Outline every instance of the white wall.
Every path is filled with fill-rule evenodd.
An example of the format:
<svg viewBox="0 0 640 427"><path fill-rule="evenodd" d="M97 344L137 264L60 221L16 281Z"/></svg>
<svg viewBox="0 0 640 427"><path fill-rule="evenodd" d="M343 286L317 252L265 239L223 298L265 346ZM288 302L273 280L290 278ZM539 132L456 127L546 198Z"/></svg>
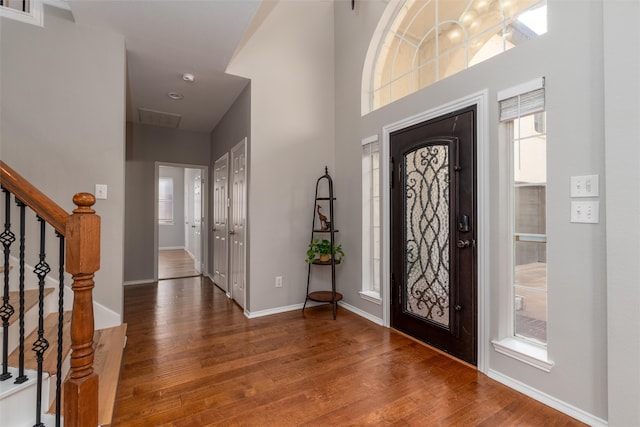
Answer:
<svg viewBox="0 0 640 427"><path fill-rule="evenodd" d="M640 233L635 224L640 216L640 109L640 32L637 24L640 20L640 4L636 1L608 1L604 3L605 99L606 150L607 270L607 293L609 426L640 426L640 311Z"/></svg>
<svg viewBox="0 0 640 427"><path fill-rule="evenodd" d="M249 154L250 169L249 182L249 258L248 311L254 312L297 304L304 301L307 266L304 261L306 249L309 242L315 181L323 174L325 165L333 172L334 114L333 1L297 2L285 1L278 3L230 65L228 72L251 79L251 140ZM274 287L275 276L283 276L284 287L278 289ZM338 196L346 196L341 187L342 183L336 182Z"/></svg>
<svg viewBox="0 0 640 427"><path fill-rule="evenodd" d="M70 13L45 6L44 29L0 17L1 132L0 137L0 155L3 160L45 193L69 213L74 209L72 198L76 192L93 192L96 183L108 185L108 200L97 200L94 207L101 219L101 267L95 278L94 300L118 315L122 314L124 183L125 115L125 45L121 36L94 29L76 26Z"/></svg>
<svg viewBox="0 0 640 427"><path fill-rule="evenodd" d="M351 11L350 2L335 2L336 110L336 177L350 197L339 206L338 215L341 226L353 231L342 236L347 254L360 251L361 208L360 147L362 138L381 133L384 126L486 89L489 94L489 183L491 188L489 201L489 296L487 341L504 337L497 315L504 305L508 287L506 268L497 255L506 243L497 238L501 225L497 208L500 204L498 166L504 162L498 150L497 91L544 75L547 82L548 142L548 260L549 306L548 353L555 366L549 374L490 350L486 363L489 371L504 378L520 382L531 390L544 393L553 401L595 423L607 418L607 339L605 222L608 214L602 207L600 225L570 224L570 177L574 175L597 174L605 181L604 136L602 5L600 1L581 2L549 0L549 30L547 34L365 116L360 118L361 81L366 51L388 1L356 2L356 11ZM361 267L359 259L352 257L340 267L339 277L346 302L376 316L382 316L382 307L361 299L358 294L361 287ZM606 199L605 190L601 189L601 207Z"/></svg>
<svg viewBox="0 0 640 427"><path fill-rule="evenodd" d="M159 249L164 249L185 248L185 183L185 169L181 167L163 166L159 166L159 177L173 178L173 208L174 220L173 224L159 224L158 229L158 243Z"/></svg>

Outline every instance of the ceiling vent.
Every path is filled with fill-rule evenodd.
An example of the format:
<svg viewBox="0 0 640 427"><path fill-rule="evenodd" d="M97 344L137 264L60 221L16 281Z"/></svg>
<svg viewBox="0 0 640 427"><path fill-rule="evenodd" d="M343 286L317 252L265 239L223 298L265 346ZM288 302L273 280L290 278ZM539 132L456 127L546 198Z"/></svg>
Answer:
<svg viewBox="0 0 640 427"><path fill-rule="evenodd" d="M140 123L145 124L156 126L175 128L178 128L180 122L182 117L181 115L139 108L139 119Z"/></svg>

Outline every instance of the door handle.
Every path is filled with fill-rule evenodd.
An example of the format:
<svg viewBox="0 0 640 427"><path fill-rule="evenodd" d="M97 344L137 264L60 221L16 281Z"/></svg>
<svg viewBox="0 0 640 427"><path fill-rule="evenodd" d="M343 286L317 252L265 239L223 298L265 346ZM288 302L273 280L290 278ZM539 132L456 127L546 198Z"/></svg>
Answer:
<svg viewBox="0 0 640 427"><path fill-rule="evenodd" d="M190 226L193 228L196 228L196 226L194 225Z"/></svg>
<svg viewBox="0 0 640 427"><path fill-rule="evenodd" d="M234 235L235 233L235 231L231 230L227 233L230 235Z"/></svg>
<svg viewBox="0 0 640 427"><path fill-rule="evenodd" d="M465 248L470 246L470 241L468 240L458 240L457 243L457 247L460 248Z"/></svg>

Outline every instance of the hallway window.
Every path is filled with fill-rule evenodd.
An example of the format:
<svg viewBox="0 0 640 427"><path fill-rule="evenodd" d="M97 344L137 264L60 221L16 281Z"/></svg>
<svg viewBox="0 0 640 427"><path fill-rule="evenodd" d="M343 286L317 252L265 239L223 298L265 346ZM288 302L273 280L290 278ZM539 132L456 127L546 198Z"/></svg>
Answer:
<svg viewBox="0 0 640 427"><path fill-rule="evenodd" d="M381 231L380 208L380 148L377 135L363 140L362 159L362 214L363 220L362 239L363 283L361 296L376 303L380 303L380 268L381 264L380 255L380 235Z"/></svg>
<svg viewBox="0 0 640 427"><path fill-rule="evenodd" d="M173 179L169 177L160 177L159 180L158 203L158 224L173 225L174 221L173 196Z"/></svg>
<svg viewBox="0 0 640 427"><path fill-rule="evenodd" d="M370 78L370 112L381 107L536 37L547 32L546 0L456 0L402 0L396 2L395 13L391 15L385 34L380 41Z"/></svg>

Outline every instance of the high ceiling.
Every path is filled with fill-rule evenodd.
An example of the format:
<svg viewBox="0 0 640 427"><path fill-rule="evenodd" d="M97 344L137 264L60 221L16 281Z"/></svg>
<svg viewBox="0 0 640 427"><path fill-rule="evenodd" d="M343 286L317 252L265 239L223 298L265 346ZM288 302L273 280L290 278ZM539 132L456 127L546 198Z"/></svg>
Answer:
<svg viewBox="0 0 640 427"><path fill-rule="evenodd" d="M124 35L127 54L128 95L127 121L140 122L139 108L181 116L178 129L207 132L212 130L247 84L249 80L224 73L226 68L258 9L261 0L69 0L69 4L77 24L103 28ZM173 100L168 96L168 92L178 92L185 97L181 100ZM195 78L192 83L183 80L183 73L193 74ZM159 116L151 114L152 119Z"/></svg>

